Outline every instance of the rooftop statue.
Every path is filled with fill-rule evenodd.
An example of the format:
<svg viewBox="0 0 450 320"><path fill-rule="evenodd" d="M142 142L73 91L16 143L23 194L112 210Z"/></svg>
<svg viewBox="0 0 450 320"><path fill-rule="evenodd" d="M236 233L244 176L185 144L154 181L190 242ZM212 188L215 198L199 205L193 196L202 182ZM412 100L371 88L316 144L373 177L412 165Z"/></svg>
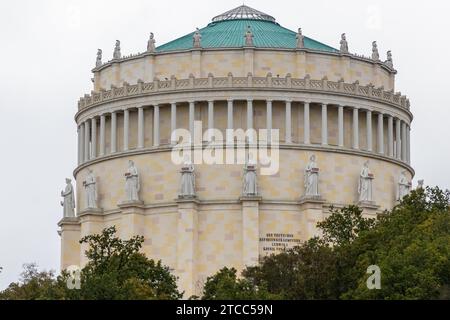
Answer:
<svg viewBox="0 0 450 320"><path fill-rule="evenodd" d="M391 68L393 68L393 63L392 52L389 50L387 53L387 60L385 61L386 65L390 67Z"/></svg>
<svg viewBox="0 0 450 320"><path fill-rule="evenodd" d="M341 36L340 47L340 52L343 53L349 53L348 44L347 40L346 39L346 35L344 32Z"/></svg>
<svg viewBox="0 0 450 320"><path fill-rule="evenodd" d="M197 28L193 36L193 47L196 48L201 48L201 39L202 37L200 33L200 30Z"/></svg>
<svg viewBox="0 0 450 320"><path fill-rule="evenodd" d="M151 31L150 35L147 45L147 52L150 53L156 52L155 51L156 48L155 45L156 42L154 38L154 35Z"/></svg>
<svg viewBox="0 0 450 320"><path fill-rule="evenodd" d="M63 197L63 201L61 201L61 205L63 206L63 217L66 218L70 218L75 217L74 208L75 210L75 203L74 190L71 181L71 179L67 178L66 179L66 185L65 190L61 191L61 196Z"/></svg>
<svg viewBox="0 0 450 320"><path fill-rule="evenodd" d="M253 40L254 36L251 29L251 26L248 26L247 29L245 36L245 46L251 47L254 46Z"/></svg>
<svg viewBox="0 0 450 320"><path fill-rule="evenodd" d="M380 58L378 50L377 43L376 41L373 41L372 46L372 59L376 61L377 61L381 60L378 58Z"/></svg>
<svg viewBox="0 0 450 320"><path fill-rule="evenodd" d="M133 161L130 160L128 164L128 168L126 173L125 174L126 184L125 182L126 199L127 201L132 202L138 202L139 200L140 183L140 179L138 171Z"/></svg>
<svg viewBox="0 0 450 320"><path fill-rule="evenodd" d="M424 180L418 180L418 184L417 189L424 189Z"/></svg>
<svg viewBox="0 0 450 320"><path fill-rule="evenodd" d="M100 49L98 49L97 54L96 63L96 67L98 67L102 65L102 50Z"/></svg>
<svg viewBox="0 0 450 320"><path fill-rule="evenodd" d="M300 28L299 27L298 32L296 36L297 44L297 48L299 48L300 49L305 47L304 44L304 37L302 33L302 29Z"/></svg>
<svg viewBox="0 0 450 320"><path fill-rule="evenodd" d="M117 40L116 41L115 47L113 55L113 59L120 59L121 57L121 53L120 42L121 41Z"/></svg>

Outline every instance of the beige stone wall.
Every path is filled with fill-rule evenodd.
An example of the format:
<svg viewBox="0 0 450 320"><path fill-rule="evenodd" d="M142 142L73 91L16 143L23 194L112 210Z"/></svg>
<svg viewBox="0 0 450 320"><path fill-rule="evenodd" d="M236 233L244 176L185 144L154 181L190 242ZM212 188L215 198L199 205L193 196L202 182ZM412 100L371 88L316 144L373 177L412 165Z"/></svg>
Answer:
<svg viewBox="0 0 450 320"><path fill-rule="evenodd" d="M396 164L382 160L368 158L360 156L329 152L317 151L287 150L283 148L280 152L280 172L274 176L259 176L259 182L260 192L263 199L277 201L297 201L303 193L303 171L310 155L316 153L318 164L321 169L321 193L328 203L343 205L355 203L357 199L357 182L360 170L365 160L370 160L370 167L376 178L374 184L374 201L384 209L391 208L394 204L396 182L400 173L403 168ZM129 159L134 161L141 175L141 198L147 204L158 204L172 202L177 198L179 179L179 166L175 166L171 161L170 152L160 152L150 154L125 157L99 162L89 166L95 173L98 179L99 206L106 211L117 209L117 205L125 200L124 185L124 174ZM210 200L237 200L241 194L242 178L242 165L209 165L203 164L196 166L196 174L199 199ZM87 169L83 169L76 175L79 209L84 207L84 193L81 185L87 173Z"/></svg>
<svg viewBox="0 0 450 320"><path fill-rule="evenodd" d="M242 165L209 166L203 165L196 166L197 191L199 203L194 211L179 211L176 200L179 182L179 168L170 163L170 152L161 152L114 159L90 165L98 177L99 204L105 211L100 215L81 215L79 229L66 227L62 240L63 245L62 266L84 264L86 260L83 253L86 247L77 245L79 238L92 233L97 233L108 226L115 225L124 239L136 235L143 235L145 239L143 250L150 258L161 260L175 270L176 274L181 276L181 288L192 288L192 292L198 293L206 278L224 266L231 266L241 270L244 266L252 263L255 252L262 256L278 252L280 246L291 247L317 234L316 223L325 217L330 205L340 206L357 203L357 182L362 165L368 158L362 156L320 151L292 150L283 149L280 154L281 168L279 174L272 176L259 176L259 189L262 199L258 207L244 207L240 200L242 183ZM403 166L379 159L370 159L370 167L375 176L374 185L374 200L379 207L378 212L391 207L395 204L396 182ZM141 175L142 190L141 198L146 205L138 214L131 214L117 205L124 200L124 173L128 159L135 161ZM304 191L303 172L309 157L314 152L320 169L320 191L326 203L317 205L303 204L299 202ZM83 168L77 175L77 196L83 209L84 193L81 186L87 172ZM279 238L281 234L290 241L283 244L264 241L269 237ZM195 260L189 270L180 266L182 259ZM193 225L184 229L184 223ZM180 218L183 222L180 230ZM187 229L189 234L183 235Z"/></svg>
<svg viewBox="0 0 450 320"><path fill-rule="evenodd" d="M244 51L244 49L235 50L206 50L186 52L178 52L139 57L105 66L95 73L95 79L94 90L109 89L111 85L122 86L124 81L134 85L138 79L151 82L156 77L162 80L169 79L174 76L180 79L187 79L191 73L196 77L206 78L210 72L216 77L226 77L230 72L237 77L246 77L249 72L258 77L265 77L269 72L275 76L285 77L289 73L295 78L302 78L308 73L312 79L321 79L326 76L330 81L337 81L342 78L347 82L359 81L361 85L373 84L377 87L382 86L387 90L394 89L395 75L375 63L328 53L299 52L292 50L277 50L257 49Z"/></svg>

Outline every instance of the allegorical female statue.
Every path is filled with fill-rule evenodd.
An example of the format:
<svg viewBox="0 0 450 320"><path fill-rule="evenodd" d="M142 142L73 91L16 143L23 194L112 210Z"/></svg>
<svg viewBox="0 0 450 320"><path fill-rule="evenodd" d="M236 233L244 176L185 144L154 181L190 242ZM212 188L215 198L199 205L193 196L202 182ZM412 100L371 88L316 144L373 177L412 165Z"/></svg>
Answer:
<svg viewBox="0 0 450 320"><path fill-rule="evenodd" d="M305 182L304 180L305 192L305 197L318 197L320 196L318 187L319 183L319 169L316 162L316 157L317 156L313 155L310 157L310 161L306 167L304 172Z"/></svg>
<svg viewBox="0 0 450 320"><path fill-rule="evenodd" d="M202 37L200 33L200 30L197 28L193 36L193 47L196 48L201 48L201 39Z"/></svg>
<svg viewBox="0 0 450 320"><path fill-rule="evenodd" d="M299 27L298 32L296 36L297 44L297 48L304 48L304 37L302 33L302 29L300 28Z"/></svg>
<svg viewBox="0 0 450 320"><path fill-rule="evenodd" d="M125 175L126 182L125 185L126 197L127 201L132 202L134 202L139 201L140 181L140 179L138 171L133 161L130 160L128 163L128 169Z"/></svg>
<svg viewBox="0 0 450 320"><path fill-rule="evenodd" d="M243 195L251 197L252 196L256 196L258 195L257 186L257 175L256 170L257 170L255 161L253 159L249 157L248 161L245 166L244 168L243 189Z"/></svg>
<svg viewBox="0 0 450 320"><path fill-rule="evenodd" d="M397 192L397 199L398 201L402 200L405 196L409 194L411 189L411 182L409 182L406 176L406 171L402 171L399 178Z"/></svg>
<svg viewBox="0 0 450 320"><path fill-rule="evenodd" d="M346 39L346 35L344 32L341 36L340 47L340 52L343 53L349 53L348 43Z"/></svg>
<svg viewBox="0 0 450 320"><path fill-rule="evenodd" d="M245 37L245 45L248 46L254 46L253 40L254 36L252 30L251 31L251 26L248 26L247 29L246 33L244 37Z"/></svg>
<svg viewBox="0 0 450 320"><path fill-rule="evenodd" d="M194 166L190 160L189 157L185 157L185 160L183 166L181 170L181 186L179 198L194 198L195 196L195 173Z"/></svg>
<svg viewBox="0 0 450 320"><path fill-rule="evenodd" d="M155 44L156 42L154 38L154 35L151 31L150 36L150 37L147 44L147 52L151 53L154 52L155 52Z"/></svg>
<svg viewBox="0 0 450 320"><path fill-rule="evenodd" d="M358 186L359 200L361 202L371 202L373 201L372 194L372 183L374 179L374 175L370 172L369 165L369 161L366 161L360 173Z"/></svg>
<svg viewBox="0 0 450 320"><path fill-rule="evenodd" d="M86 204L86 208L90 209L97 208L97 193L96 178L93 173L92 169L88 169L88 173L84 182L83 183L85 190Z"/></svg>
<svg viewBox="0 0 450 320"><path fill-rule="evenodd" d="M63 206L63 214L64 218L69 217L67 218L74 217L75 217L74 208L75 210L75 203L74 190L71 181L71 179L66 178L66 185L65 190L61 191L61 196L63 197L63 201L61 201L61 205Z"/></svg>

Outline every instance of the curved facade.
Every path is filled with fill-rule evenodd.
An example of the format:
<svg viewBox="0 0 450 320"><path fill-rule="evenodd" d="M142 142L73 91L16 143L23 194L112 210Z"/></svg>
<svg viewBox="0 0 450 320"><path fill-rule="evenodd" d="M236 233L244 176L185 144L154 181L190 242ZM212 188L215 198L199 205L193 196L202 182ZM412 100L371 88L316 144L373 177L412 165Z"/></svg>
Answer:
<svg viewBox="0 0 450 320"><path fill-rule="evenodd" d="M296 33L283 28L271 17L247 7L241 7L215 18L212 24L201 30L201 45L196 47L191 34L143 54L115 59L94 68L94 91L80 99L75 119L78 129L78 166L75 170L77 209L77 216L65 218L60 222L62 242L62 268L85 263L84 250L77 242L87 234L100 232L105 227L116 225L121 236L143 235L145 239L143 250L150 258L160 259L174 270L186 295L199 294L206 278L224 266L230 266L240 269L258 262L259 257L291 247L317 234L316 223L326 217L331 206L340 207L351 204L359 204L367 215L373 215L395 206L398 196L399 177L403 171L409 182L415 173L410 165L410 130L412 119L408 100L394 90L396 72L391 64L342 52L305 37L303 47L296 48ZM202 125L192 142L192 149L205 151L212 145L218 150L226 150L226 129L279 129L279 139L268 144L279 154L276 173L268 175L258 174L258 195L243 195L243 170L245 161L223 164L195 163L195 198L180 198L180 165L173 163L171 156L176 143L171 133L178 129L193 130L198 120ZM140 182L139 202L126 201L124 174L129 160L133 160L139 172ZM319 197L305 197L304 171L311 155L315 155L319 173ZM359 201L358 182L364 163L368 160L372 175L372 201ZM96 175L98 197L96 209L86 209L85 181L89 169ZM256 145L244 137L235 137L235 153ZM211 136L204 132L209 128L222 132L211 145ZM248 43L245 37L249 25L255 42ZM219 29L220 39L207 39ZM271 30L272 34L264 36L264 30ZM233 41L240 32L242 38ZM277 37L278 30L285 30Z"/></svg>

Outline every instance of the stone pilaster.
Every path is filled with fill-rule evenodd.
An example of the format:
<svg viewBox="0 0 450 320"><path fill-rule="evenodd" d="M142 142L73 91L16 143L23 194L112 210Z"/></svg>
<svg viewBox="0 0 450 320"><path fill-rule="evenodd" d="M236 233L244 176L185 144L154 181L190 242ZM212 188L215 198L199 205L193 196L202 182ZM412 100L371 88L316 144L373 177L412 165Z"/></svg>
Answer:
<svg viewBox="0 0 450 320"><path fill-rule="evenodd" d="M139 201L137 202L125 202L118 205L121 210L121 220L120 237L125 240L129 240L131 238L135 236L144 236L144 206L143 202Z"/></svg>
<svg viewBox="0 0 450 320"><path fill-rule="evenodd" d="M198 244L198 203L195 199L187 200L178 199L177 239L176 248L176 256L177 260L176 269L176 273L179 278L178 281L178 286L186 291L184 298L188 298L193 295L199 295L197 288L196 268Z"/></svg>
<svg viewBox="0 0 450 320"><path fill-rule="evenodd" d="M104 228L103 214L95 210L86 210L79 213L80 221L80 236L79 240L84 237L89 235L101 233ZM87 259L85 255L85 251L89 248L87 244L80 244L80 260L79 258L80 263L80 267L84 267L87 262Z"/></svg>
<svg viewBox="0 0 450 320"><path fill-rule="evenodd" d="M363 210L363 216L366 218L375 218L377 217L377 213L380 207L373 201L361 201L356 205Z"/></svg>
<svg viewBox="0 0 450 320"><path fill-rule="evenodd" d="M302 217L303 225L302 229L304 232L303 240L307 241L309 239L320 234L317 227L317 223L323 221L325 216L324 215L323 208L325 200L319 197L302 197L299 202L300 210Z"/></svg>
<svg viewBox="0 0 450 320"><path fill-rule="evenodd" d="M243 268L250 266L254 266L258 264L259 260L259 239L260 235L259 228L259 202L263 199L260 197L241 197L242 207L242 264Z"/></svg>
<svg viewBox="0 0 450 320"><path fill-rule="evenodd" d="M80 233L81 227L79 218L63 218L57 225L61 228L58 232L61 238L61 264L60 266L61 270L67 269L70 266L80 266L80 242L79 244L80 237Z"/></svg>

